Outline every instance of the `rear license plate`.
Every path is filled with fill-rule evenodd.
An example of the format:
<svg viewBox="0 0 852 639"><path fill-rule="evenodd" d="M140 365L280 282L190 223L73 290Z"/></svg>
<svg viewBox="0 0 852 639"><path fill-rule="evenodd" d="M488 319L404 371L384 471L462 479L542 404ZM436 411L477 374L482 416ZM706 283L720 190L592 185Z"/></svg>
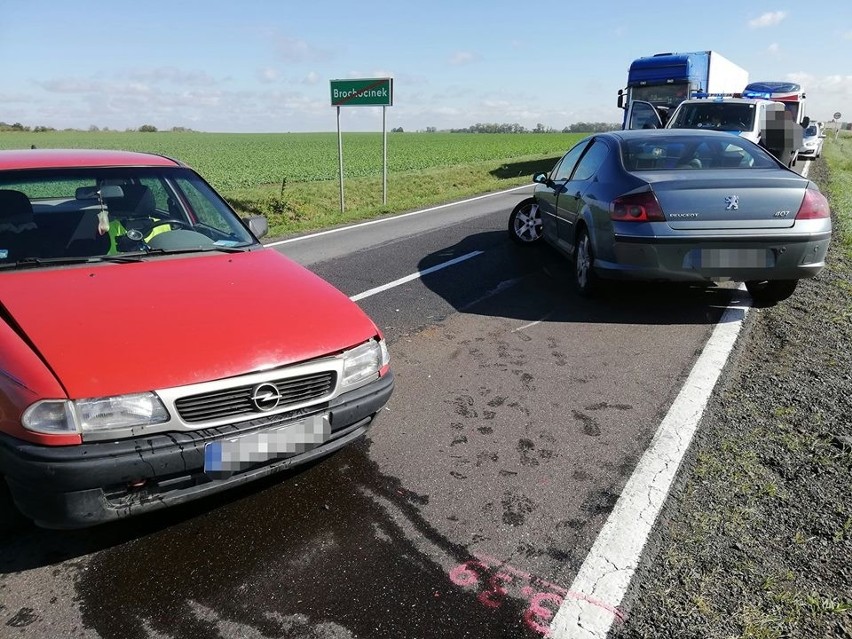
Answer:
<svg viewBox="0 0 852 639"><path fill-rule="evenodd" d="M709 269L744 268L766 268L774 266L774 253L766 249L747 249L726 248L722 249L702 249L691 256L694 264L700 268Z"/></svg>
<svg viewBox="0 0 852 639"><path fill-rule="evenodd" d="M330 436L330 423L327 415L322 414L312 416L274 428L235 437L214 441L205 445L204 472L217 477L223 477L269 460L305 452L326 442Z"/></svg>

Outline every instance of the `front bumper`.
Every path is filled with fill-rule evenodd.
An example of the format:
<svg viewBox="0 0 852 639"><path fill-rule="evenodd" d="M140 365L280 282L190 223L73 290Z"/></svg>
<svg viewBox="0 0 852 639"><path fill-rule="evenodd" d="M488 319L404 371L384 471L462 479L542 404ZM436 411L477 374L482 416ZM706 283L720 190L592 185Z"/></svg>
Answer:
<svg viewBox="0 0 852 639"><path fill-rule="evenodd" d="M14 500L21 512L44 528L80 528L179 504L224 490L330 454L366 433L376 415L390 398L394 383L392 371L382 378L309 409L262 418L235 426L223 426L190 432L160 433L148 436L61 447L40 446L0 434L0 464ZM223 478L204 472L205 446L211 442L274 429L317 413L327 415L331 433L325 442L304 452L276 457Z"/></svg>

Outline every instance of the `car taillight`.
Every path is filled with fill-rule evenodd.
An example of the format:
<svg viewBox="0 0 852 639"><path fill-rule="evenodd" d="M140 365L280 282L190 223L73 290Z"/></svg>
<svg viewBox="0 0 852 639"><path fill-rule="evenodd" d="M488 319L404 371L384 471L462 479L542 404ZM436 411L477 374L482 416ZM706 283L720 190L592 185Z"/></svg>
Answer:
<svg viewBox="0 0 852 639"><path fill-rule="evenodd" d="M828 201L819 191L810 188L805 190L805 195L796 217L797 220L813 219L830 218L830 211Z"/></svg>
<svg viewBox="0 0 852 639"><path fill-rule="evenodd" d="M656 197L652 191L642 193L630 195L617 198L611 203L610 210L611 219L617 221L639 222L654 221L666 221Z"/></svg>

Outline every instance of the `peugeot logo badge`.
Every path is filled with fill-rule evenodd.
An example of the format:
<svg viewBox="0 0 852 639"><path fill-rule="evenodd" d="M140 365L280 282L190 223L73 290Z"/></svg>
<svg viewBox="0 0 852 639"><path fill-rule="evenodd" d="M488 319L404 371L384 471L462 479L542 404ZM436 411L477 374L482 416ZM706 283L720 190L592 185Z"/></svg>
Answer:
<svg viewBox="0 0 852 639"><path fill-rule="evenodd" d="M738 195L732 195L730 196L726 196L725 199L726 210L738 210Z"/></svg>
<svg viewBox="0 0 852 639"><path fill-rule="evenodd" d="M275 409L279 404L281 400L281 393L275 385L270 383L263 383L254 387L251 398L258 410L265 412Z"/></svg>

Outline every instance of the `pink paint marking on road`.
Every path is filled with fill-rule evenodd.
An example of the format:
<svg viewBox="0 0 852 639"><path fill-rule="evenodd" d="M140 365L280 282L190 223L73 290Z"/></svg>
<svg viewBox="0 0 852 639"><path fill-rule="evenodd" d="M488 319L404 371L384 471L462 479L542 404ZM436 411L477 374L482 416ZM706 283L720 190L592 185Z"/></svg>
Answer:
<svg viewBox="0 0 852 639"><path fill-rule="evenodd" d="M491 609L498 609L508 597L512 596L510 590L514 591L514 597L528 601L528 608L524 611L523 620L528 628L541 635L548 635L550 623L565 598L571 598L585 601L610 613L621 623L626 619L626 615L618 609L583 593L573 592L540 577L518 569L489 555L475 554L474 558L456 566L449 572L450 581L459 587L468 588L473 587L479 590L477 598L480 604Z"/></svg>

